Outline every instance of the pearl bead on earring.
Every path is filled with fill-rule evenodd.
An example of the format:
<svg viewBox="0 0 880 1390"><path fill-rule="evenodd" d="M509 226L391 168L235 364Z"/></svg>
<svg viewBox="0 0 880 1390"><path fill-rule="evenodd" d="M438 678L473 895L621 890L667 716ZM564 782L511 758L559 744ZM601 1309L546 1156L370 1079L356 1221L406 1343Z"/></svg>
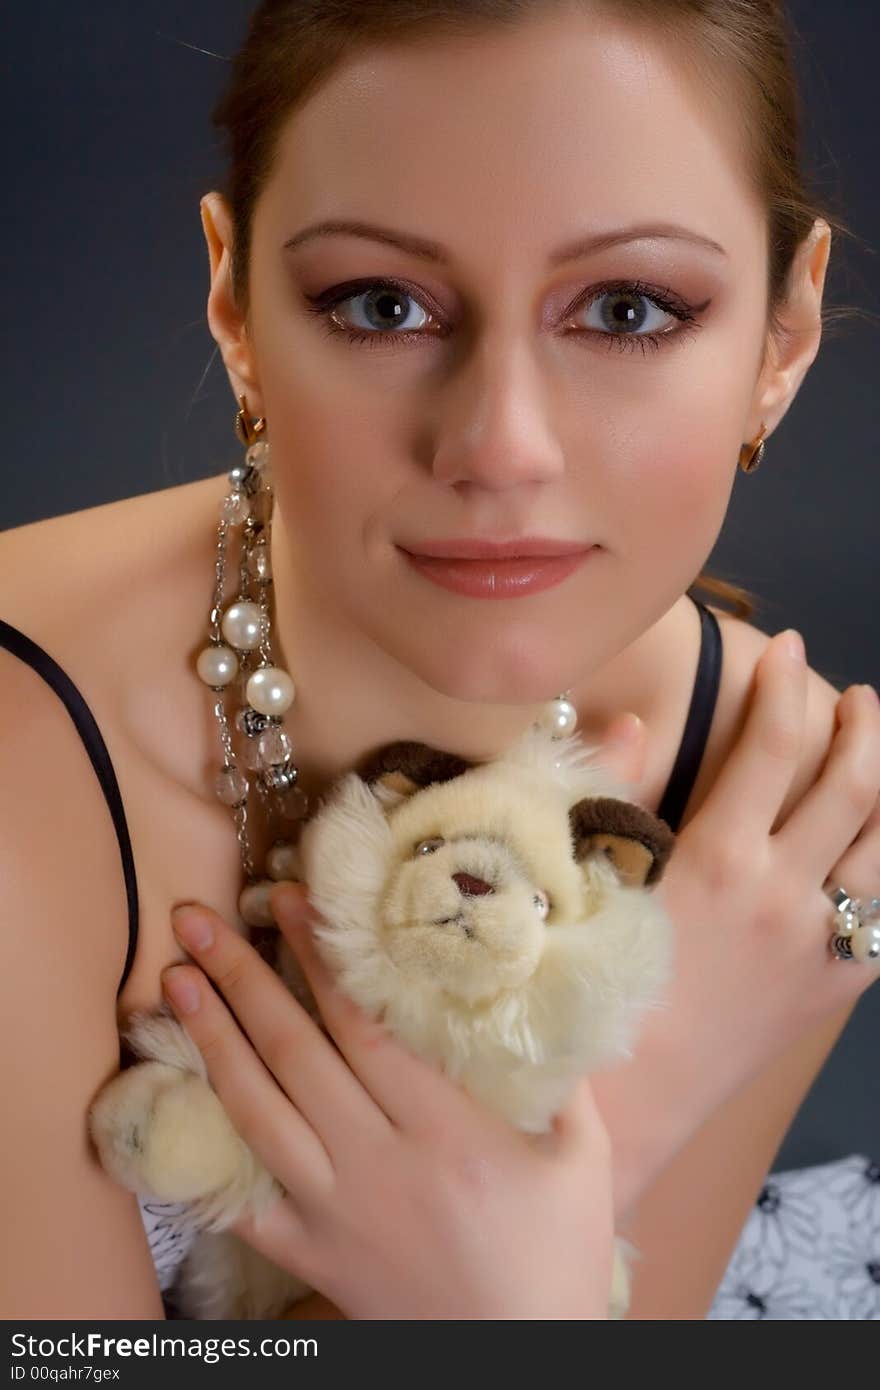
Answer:
<svg viewBox="0 0 880 1390"><path fill-rule="evenodd" d="M561 695L546 704L537 722L540 727L551 734L555 738L561 738L572 733L576 727L577 719L577 713L575 708L565 696Z"/></svg>

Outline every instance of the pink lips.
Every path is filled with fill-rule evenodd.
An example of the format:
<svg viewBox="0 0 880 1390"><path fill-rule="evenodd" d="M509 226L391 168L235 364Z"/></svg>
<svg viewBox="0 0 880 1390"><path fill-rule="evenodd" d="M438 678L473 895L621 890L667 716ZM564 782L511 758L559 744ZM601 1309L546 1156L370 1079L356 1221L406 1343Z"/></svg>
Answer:
<svg viewBox="0 0 880 1390"><path fill-rule="evenodd" d="M402 550L408 562L424 577L444 589L476 598L515 598L538 593L560 583L580 567L589 554L597 551L600 547L576 543L526 538L520 541L501 543L473 541L420 543L420 554Z"/></svg>

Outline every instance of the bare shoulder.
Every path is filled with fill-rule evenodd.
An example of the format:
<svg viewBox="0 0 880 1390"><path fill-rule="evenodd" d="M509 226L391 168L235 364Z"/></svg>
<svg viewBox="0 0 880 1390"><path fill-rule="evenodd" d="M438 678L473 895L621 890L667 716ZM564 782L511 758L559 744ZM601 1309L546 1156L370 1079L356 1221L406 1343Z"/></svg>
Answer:
<svg viewBox="0 0 880 1390"><path fill-rule="evenodd" d="M126 902L119 852L107 808L87 752L54 690L29 664L0 649L0 1019L0 1088L14 1141L0 1146L0 1210L7 1258L0 1262L0 1303L6 1317L87 1317L99 1310L107 1317L161 1318L162 1307L138 1209L132 1196L111 1182L89 1146L84 1116L96 1091L119 1067L119 1046L115 1000L127 945ZM35 623L22 616L14 587L4 586L4 615L40 645L56 646L40 626L36 595L30 595Z"/></svg>
<svg viewBox="0 0 880 1390"><path fill-rule="evenodd" d="M119 1004L123 1012L159 1004L159 970L178 957L168 918L171 898L205 892L212 903L211 883L224 856L218 816L189 790L201 784L210 716L188 665L189 649L205 628L206 583L216 543L210 520L218 482L208 479L29 524L0 534L0 616L42 648L76 687L98 727L116 777L133 852L139 909L136 958ZM40 675L9 652L0 650L0 665L8 727L23 720L33 754L28 785L51 789L61 778L66 797L88 809L76 826L101 856L100 885L106 901L102 917L112 924L112 978L114 993L128 944L127 902L116 832L90 758L57 696ZM192 864L199 870L193 894ZM231 898L231 886L218 910ZM35 827L33 846L41 843Z"/></svg>
<svg viewBox="0 0 880 1390"><path fill-rule="evenodd" d="M216 480L211 478L109 503L15 528L0 534L0 616L46 650L80 691L106 740L115 767L117 753L122 764L161 759L163 726L156 712L181 700L181 718L192 714L192 679L185 662L205 623L206 575L210 575L216 542L211 527L212 498L217 497Z"/></svg>
<svg viewBox="0 0 880 1390"><path fill-rule="evenodd" d="M741 734L748 715L757 665L775 633L769 632L722 609L711 607L719 622L723 644L722 676L715 716L702 765L688 808L687 820L695 814ZM808 648L807 702L803 740L799 762L787 797L780 811L779 823L783 822L820 774L833 739L836 726L835 709L843 687L839 689L809 664L810 653Z"/></svg>
<svg viewBox="0 0 880 1390"><path fill-rule="evenodd" d="M0 531L0 591L5 619L38 641L55 638L61 646L88 642L94 634L96 647L102 645L116 618L142 595L147 604L155 598L164 569L182 552L193 531L193 521L213 480L209 479L125 498Z"/></svg>

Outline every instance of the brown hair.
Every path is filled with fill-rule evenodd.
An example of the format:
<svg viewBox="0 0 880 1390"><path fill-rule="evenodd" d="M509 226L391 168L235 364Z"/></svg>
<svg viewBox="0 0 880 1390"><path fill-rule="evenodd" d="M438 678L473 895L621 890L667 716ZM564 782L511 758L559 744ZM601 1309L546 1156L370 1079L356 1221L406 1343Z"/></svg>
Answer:
<svg viewBox="0 0 880 1390"><path fill-rule="evenodd" d="M263 0L252 17L245 42L233 61L229 83L213 114L214 124L228 133L229 167L226 195L232 210L234 233L232 281L238 303L247 308L251 220L256 202L270 175L280 128L341 60L359 46L384 42L417 42L438 37L470 36L496 25L508 25L555 8L581 8L652 26L684 63L737 111L749 175L768 213L767 326L771 335L785 332L779 316L795 254L820 216L838 233L852 235L841 221L822 209L808 191L801 169L800 109L787 20L781 0ZM747 619L755 612L756 595L703 570L691 587L702 589ZM823 307L823 327L849 310Z"/></svg>

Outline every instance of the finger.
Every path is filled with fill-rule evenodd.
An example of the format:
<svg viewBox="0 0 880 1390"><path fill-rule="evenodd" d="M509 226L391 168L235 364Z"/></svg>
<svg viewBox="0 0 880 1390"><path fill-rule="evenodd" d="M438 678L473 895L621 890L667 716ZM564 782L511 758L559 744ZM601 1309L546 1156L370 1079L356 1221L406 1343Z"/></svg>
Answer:
<svg viewBox="0 0 880 1390"><path fill-rule="evenodd" d="M323 1022L353 1071L391 1121L406 1132L436 1135L443 1134L455 1118L475 1104L463 1089L446 1076L439 1065L413 1053L397 1040L383 1023L370 1017L337 986L335 975L321 954L321 940L332 940L335 929L320 917L308 901L306 884L284 883L273 889L269 899L279 927L297 957L315 997Z"/></svg>
<svg viewBox="0 0 880 1390"><path fill-rule="evenodd" d="M823 888L828 894L839 886L866 905L875 899L880 902L880 795L873 809L861 831L844 855L837 861L824 882Z"/></svg>
<svg viewBox="0 0 880 1390"><path fill-rule="evenodd" d="M552 1129L543 1138L549 1151L562 1160L574 1159L595 1164L597 1176L601 1176L606 1169L610 1172L611 1147L609 1134L597 1104L590 1080L585 1077L576 1086L568 1102L554 1118Z"/></svg>
<svg viewBox="0 0 880 1390"><path fill-rule="evenodd" d="M863 827L852 848L857 853L863 848L865 865L870 867L866 883L863 887L862 896L880 896L880 859L878 852L880 848L880 800L879 791L874 807Z"/></svg>
<svg viewBox="0 0 880 1390"><path fill-rule="evenodd" d="M699 812L700 829L711 839L724 840L768 835L778 816L796 771L803 737L807 691L807 663L786 650L787 632L772 638L757 664L751 701L739 740L719 773Z"/></svg>
<svg viewBox="0 0 880 1390"><path fill-rule="evenodd" d="M201 973L190 966L176 966L162 972L162 988L177 1018L203 1057L210 1082L237 1133L283 1186L305 1201L323 1192L332 1178L333 1168L318 1138L292 1106L246 1040L224 1004Z"/></svg>
<svg viewBox="0 0 880 1390"><path fill-rule="evenodd" d="M646 729L643 722L634 712L623 712L613 718L603 733L596 759L615 779L634 787L644 777L647 743Z"/></svg>
<svg viewBox="0 0 880 1390"><path fill-rule="evenodd" d="M312 1287L316 1287L325 1274L319 1246L311 1231L309 1222L297 1211L293 1195L283 1197L263 1213L257 1216L250 1212L243 1213L227 1229L243 1240L270 1262L295 1275Z"/></svg>
<svg viewBox="0 0 880 1390"><path fill-rule="evenodd" d="M200 904L198 910L184 909L172 915L175 934L220 991L263 1063L301 1115L301 1124L312 1130L331 1157L352 1143L352 1133L369 1134L387 1129L387 1120L317 1026L281 980L257 952L216 913ZM202 1012L201 1029L206 1028L205 1018L218 1032L209 1036L209 1044L229 1050L217 1056L247 1057L252 1054L226 1011L209 1001L211 1008ZM198 923L209 939L192 930ZM276 1098L275 1111L285 1109Z"/></svg>
<svg viewBox="0 0 880 1390"><path fill-rule="evenodd" d="M837 707L839 725L822 772L773 837L775 842L794 862L809 864L823 881L858 837L875 808L880 787L880 712L876 703L861 686L851 686L842 694Z"/></svg>
<svg viewBox="0 0 880 1390"><path fill-rule="evenodd" d="M340 1320L346 1316L331 1302L324 1295L316 1293L298 1301L290 1310L281 1315L281 1320Z"/></svg>

